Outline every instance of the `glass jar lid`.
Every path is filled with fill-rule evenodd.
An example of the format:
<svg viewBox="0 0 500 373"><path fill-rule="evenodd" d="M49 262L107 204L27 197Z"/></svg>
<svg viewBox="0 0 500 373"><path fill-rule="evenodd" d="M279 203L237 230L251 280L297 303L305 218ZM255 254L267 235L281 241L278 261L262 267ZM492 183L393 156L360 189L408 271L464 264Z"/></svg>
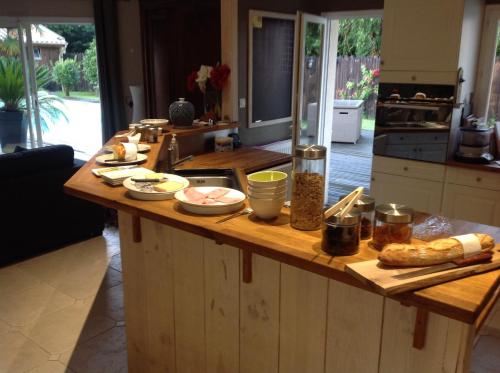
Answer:
<svg viewBox="0 0 500 373"><path fill-rule="evenodd" d="M401 204L390 203L388 204L381 204L376 207L375 212L376 219L386 223L412 223L414 215L413 209Z"/></svg>
<svg viewBox="0 0 500 373"><path fill-rule="evenodd" d="M304 159L324 159L326 156L326 147L319 145L307 145L303 144L305 145L297 145L295 148L295 156Z"/></svg>
<svg viewBox="0 0 500 373"><path fill-rule="evenodd" d="M363 196L359 197L354 206L358 209L363 212L369 212L374 210L375 208L375 199L371 197L366 195L361 195ZM348 195L344 195L339 198L339 201L346 197Z"/></svg>
<svg viewBox="0 0 500 373"><path fill-rule="evenodd" d="M326 222L328 224L340 225L347 226L351 226L359 223L360 221L360 211L357 209L353 209L348 213L343 217L341 218L340 219L339 215L334 215L327 219Z"/></svg>

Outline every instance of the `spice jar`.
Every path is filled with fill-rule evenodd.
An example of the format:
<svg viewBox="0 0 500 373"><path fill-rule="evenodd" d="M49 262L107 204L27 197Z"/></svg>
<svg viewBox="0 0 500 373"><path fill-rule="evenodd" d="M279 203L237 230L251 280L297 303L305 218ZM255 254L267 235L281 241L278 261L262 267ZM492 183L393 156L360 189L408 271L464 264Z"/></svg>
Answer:
<svg viewBox="0 0 500 373"><path fill-rule="evenodd" d="M361 219L361 215L359 210L353 209L342 218L337 215L335 215L326 220L323 225L322 240L322 250L332 255L351 255L356 254L359 250Z"/></svg>
<svg viewBox="0 0 500 373"><path fill-rule="evenodd" d="M386 204L378 205L375 210L375 217L376 221L373 233L372 246L380 251L386 244L393 243L411 243L411 237L412 237L414 213L412 209L402 204L394 204Z"/></svg>
<svg viewBox="0 0 500 373"><path fill-rule="evenodd" d="M326 147L317 145L296 145L293 162L292 185L291 208L290 222L292 227L301 230L316 230L321 228L324 203L325 173L326 161Z"/></svg>
<svg viewBox="0 0 500 373"><path fill-rule="evenodd" d="M356 202L354 207L361 212L360 231L360 238L363 240L370 239L372 236L374 221L375 199L371 197L366 195L362 195ZM347 196L345 195L341 197L340 196L339 201Z"/></svg>

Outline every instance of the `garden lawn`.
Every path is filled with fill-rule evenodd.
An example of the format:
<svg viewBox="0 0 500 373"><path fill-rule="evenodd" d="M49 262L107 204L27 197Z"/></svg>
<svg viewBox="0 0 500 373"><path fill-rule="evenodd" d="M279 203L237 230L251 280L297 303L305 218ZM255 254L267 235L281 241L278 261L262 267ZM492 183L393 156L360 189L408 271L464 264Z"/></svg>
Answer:
<svg viewBox="0 0 500 373"><path fill-rule="evenodd" d="M375 119L373 118L371 119L367 118L363 118L362 121L362 128L363 130L367 130L374 131L375 125Z"/></svg>
<svg viewBox="0 0 500 373"><path fill-rule="evenodd" d="M54 92L50 92L53 94L65 99L79 99L96 101L100 101L100 97L98 93L91 91L70 91L70 95L69 97L65 96L63 92L61 91L58 91Z"/></svg>

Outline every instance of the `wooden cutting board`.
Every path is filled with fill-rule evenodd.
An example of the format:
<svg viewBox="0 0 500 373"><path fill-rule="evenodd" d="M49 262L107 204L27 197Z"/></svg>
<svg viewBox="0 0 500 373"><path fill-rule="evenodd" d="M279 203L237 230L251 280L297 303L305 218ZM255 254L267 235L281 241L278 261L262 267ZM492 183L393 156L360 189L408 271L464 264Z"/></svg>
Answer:
<svg viewBox="0 0 500 373"><path fill-rule="evenodd" d="M345 271L373 289L383 295L392 295L408 291L426 287L468 276L500 268L500 245L496 244L494 255L491 262L484 263L451 269L415 277L402 279L394 278L394 276L421 270L428 267L413 267L409 268L405 267L389 267L382 265L378 259L355 263L346 264Z"/></svg>

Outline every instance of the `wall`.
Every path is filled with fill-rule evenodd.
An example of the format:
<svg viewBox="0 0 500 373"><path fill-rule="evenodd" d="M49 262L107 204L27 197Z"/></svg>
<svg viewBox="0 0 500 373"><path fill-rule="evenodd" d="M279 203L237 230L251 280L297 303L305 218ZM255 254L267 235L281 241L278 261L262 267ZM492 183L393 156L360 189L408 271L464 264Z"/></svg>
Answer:
<svg viewBox="0 0 500 373"><path fill-rule="evenodd" d="M42 1L24 0L1 0L1 16L22 17L93 17L92 0L46 0Z"/></svg>

